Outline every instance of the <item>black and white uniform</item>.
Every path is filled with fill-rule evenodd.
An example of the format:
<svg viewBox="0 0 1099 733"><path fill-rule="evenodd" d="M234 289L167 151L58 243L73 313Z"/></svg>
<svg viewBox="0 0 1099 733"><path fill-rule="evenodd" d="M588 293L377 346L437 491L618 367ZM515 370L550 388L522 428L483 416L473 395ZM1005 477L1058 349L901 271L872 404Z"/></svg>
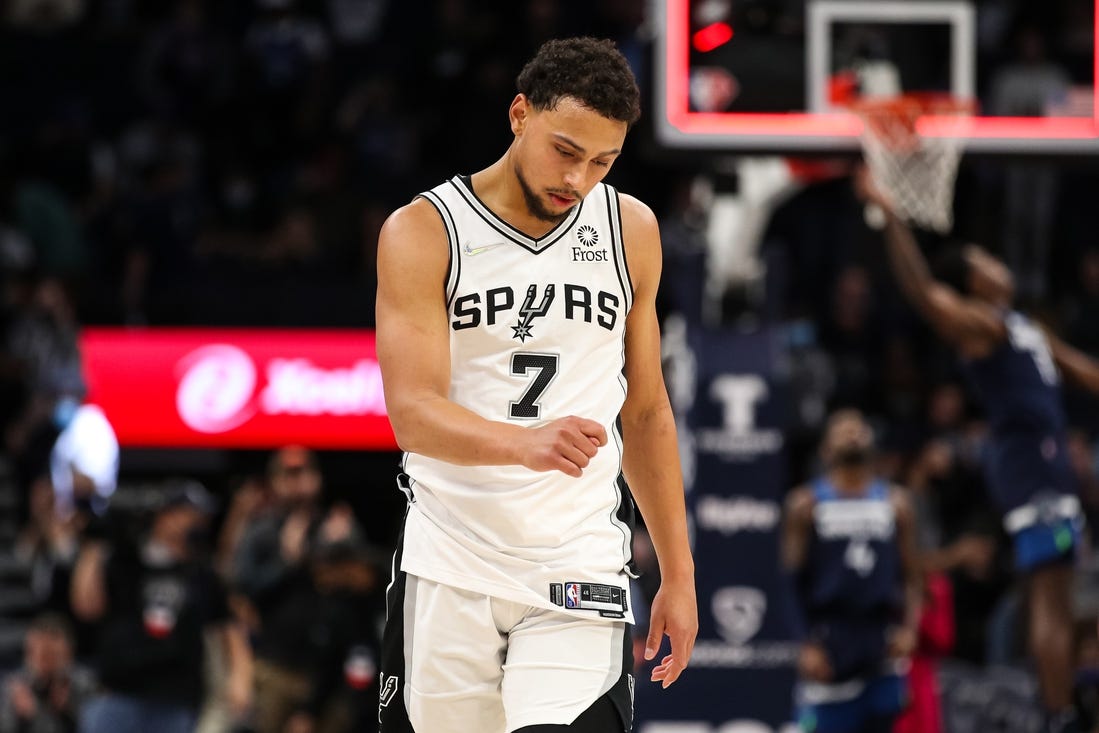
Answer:
<svg viewBox="0 0 1099 733"><path fill-rule="evenodd" d="M609 439L578 478L516 466L461 466L408 452L401 484L410 499L390 593L381 700L383 729L389 733L410 729L397 719L406 713L416 731L511 731L532 724L568 724L605 693L621 691L617 704L624 718L630 717L631 695L629 623L633 622L629 585L633 504L621 478L622 439L616 423L626 395L624 333L633 294L623 250L618 196L613 188L600 183L549 234L534 240L500 219L476 197L468 177L456 177L421 195L436 208L445 226L451 252L445 292L450 330L450 399L488 419L535 427L574 414L603 424Z"/></svg>

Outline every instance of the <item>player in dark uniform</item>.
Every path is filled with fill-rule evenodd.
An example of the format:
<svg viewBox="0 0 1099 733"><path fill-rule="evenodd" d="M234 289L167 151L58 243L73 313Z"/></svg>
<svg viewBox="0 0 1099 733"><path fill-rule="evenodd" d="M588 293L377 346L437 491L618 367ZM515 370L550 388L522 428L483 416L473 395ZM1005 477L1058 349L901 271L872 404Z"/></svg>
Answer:
<svg viewBox="0 0 1099 733"><path fill-rule="evenodd" d="M1062 375L1093 392L1099 392L1099 364L1036 325L1031 319L1012 309L1014 291L1012 274L1003 263L977 245L967 245L950 258L940 280L933 277L911 231L894 213L887 197L877 188L865 170L858 175L857 186L862 197L885 213L884 229L891 266L907 299L940 336L955 347L987 414L990 430L985 473L989 489L1015 546L1016 567L1025 579L1029 647L1036 666L1050 732L1073 733L1079 729L1072 703L1073 669L1072 578L1082 516L1066 448L1065 418L1059 389Z"/></svg>
<svg viewBox="0 0 1099 733"><path fill-rule="evenodd" d="M802 729L816 733L889 733L907 698L905 678L909 656L914 649L922 592L915 546L915 513L905 492L875 476L873 432L861 412L843 409L830 417L820 451L827 471L810 484L791 490L786 502L782 544L784 565L792 573L807 633L799 660L798 715Z"/></svg>

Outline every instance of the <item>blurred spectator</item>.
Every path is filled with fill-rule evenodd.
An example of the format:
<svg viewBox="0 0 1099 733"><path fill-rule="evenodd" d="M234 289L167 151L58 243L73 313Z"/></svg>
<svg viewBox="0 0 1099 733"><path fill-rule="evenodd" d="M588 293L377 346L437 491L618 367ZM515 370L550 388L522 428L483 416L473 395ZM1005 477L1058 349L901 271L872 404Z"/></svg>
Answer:
<svg viewBox="0 0 1099 733"><path fill-rule="evenodd" d="M76 317L74 304L65 286L55 277L41 277L33 286L30 300L10 324L6 338L6 355L21 375L18 413L6 423L5 449L16 460L21 482L27 484L46 470L48 457L59 432L65 427L64 420L72 416L69 401L62 404L63 410L56 410L62 399L82 394L84 389L77 338L79 326Z"/></svg>
<svg viewBox="0 0 1099 733"><path fill-rule="evenodd" d="M1001 239L1006 261L1017 276L1018 295L1025 303L1042 299L1046 293L1053 220L1058 189L1058 176L1055 168L1045 162L1014 162L1007 167L1005 179L1005 206ZM1015 63L1002 67L993 78L989 104L992 114L1008 116L1046 116L1051 106L1062 101L1068 92L1069 80L1067 74L1048 57L1045 38L1037 28L1023 26L1016 37L1017 58Z"/></svg>
<svg viewBox="0 0 1099 733"><path fill-rule="evenodd" d="M169 18L148 36L138 67L143 95L150 109L159 117L182 120L209 135L216 134L215 126L232 89L234 78L234 58L230 44L222 28L212 25L208 20L207 0L177 0Z"/></svg>
<svg viewBox="0 0 1099 733"><path fill-rule="evenodd" d="M50 474L55 500L55 511L61 519L69 519L78 508L101 515L106 509L108 499L115 491L119 466L119 444L111 424L101 409L93 404L80 404L76 396L65 396L58 400L54 409L54 422L61 430L50 453Z"/></svg>
<svg viewBox="0 0 1099 733"><path fill-rule="evenodd" d="M939 660L949 654L954 644L954 613L950 580L945 574L936 572L925 576L925 590L916 647L912 657L908 678L909 688L909 705L895 724L894 733L942 733L943 727L940 693L937 676Z"/></svg>
<svg viewBox="0 0 1099 733"><path fill-rule="evenodd" d="M832 396L833 404L857 406L866 410L875 406L870 404L877 381L883 373L882 364L883 337L875 318L876 309L872 282L866 269L857 265L850 265L842 269L835 281L829 309L824 315L820 331L821 342L832 355L835 368L835 388Z"/></svg>
<svg viewBox="0 0 1099 733"><path fill-rule="evenodd" d="M30 588L37 601L47 608L57 611L68 610L69 587L71 571L76 558L83 519L72 515L64 519L55 509L55 497L50 481L41 477L31 485L29 500L29 519L18 535L15 547L15 555L23 563L30 567Z"/></svg>
<svg viewBox="0 0 1099 733"><path fill-rule="evenodd" d="M228 509L223 518L218 536L216 565L222 577L231 578L233 573L233 565L242 536L247 527L261 514L269 508L271 497L269 488L261 476L247 476L233 492Z"/></svg>
<svg viewBox="0 0 1099 733"><path fill-rule="evenodd" d="M310 697L287 721L283 733L364 733L377 730L378 676L380 629L384 621L385 558L381 552L369 546L356 528L346 528L345 519L331 520L323 525L312 555L311 571L318 593L318 604L301 633L309 639L311 653L307 669L311 683Z"/></svg>
<svg viewBox="0 0 1099 733"><path fill-rule="evenodd" d="M80 621L100 624L95 665L105 692L89 701L81 713L81 733L191 733L204 698L204 631L219 628L229 666L225 692L237 717L242 719L251 705L251 656L244 633L231 620L225 591L212 566L203 539L213 501L198 483L185 481L171 486L149 522L147 534L140 538L87 538L77 562L72 585L72 608Z"/></svg>
<svg viewBox="0 0 1099 733"><path fill-rule="evenodd" d="M247 599L255 624L255 686L256 698L254 724L257 733L281 733L292 716L308 708L315 691L308 669L316 664L317 645L304 630L310 628L323 601L312 571L315 550L321 545L350 540L359 530L350 509L343 504L326 511L322 504L322 477L314 453L300 446L287 446L271 455L268 474L273 496L273 505L246 525L235 555L233 585Z"/></svg>
<svg viewBox="0 0 1099 733"><path fill-rule="evenodd" d="M74 644L72 627L64 617L53 613L46 613L34 619L25 635L25 656L22 668L5 679L3 685L3 698L0 704L0 733L76 733L79 710L95 689L95 681L90 672L74 663Z"/></svg>

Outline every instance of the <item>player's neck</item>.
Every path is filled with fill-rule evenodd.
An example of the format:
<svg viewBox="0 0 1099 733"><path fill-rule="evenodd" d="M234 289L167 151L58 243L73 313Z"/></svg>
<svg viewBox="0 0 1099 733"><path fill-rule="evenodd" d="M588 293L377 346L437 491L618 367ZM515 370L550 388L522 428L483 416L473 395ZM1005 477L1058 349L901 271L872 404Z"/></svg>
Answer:
<svg viewBox="0 0 1099 733"><path fill-rule="evenodd" d="M860 495L866 492L873 480L873 472L869 468L859 467L837 467L830 470L828 475L829 481L838 493L845 495Z"/></svg>
<svg viewBox="0 0 1099 733"><path fill-rule="evenodd" d="M472 175L471 180L475 194L494 214L518 230L536 239L541 237L553 230L559 223L544 220L532 214L527 204L522 187L514 171L509 151L503 157L488 167Z"/></svg>

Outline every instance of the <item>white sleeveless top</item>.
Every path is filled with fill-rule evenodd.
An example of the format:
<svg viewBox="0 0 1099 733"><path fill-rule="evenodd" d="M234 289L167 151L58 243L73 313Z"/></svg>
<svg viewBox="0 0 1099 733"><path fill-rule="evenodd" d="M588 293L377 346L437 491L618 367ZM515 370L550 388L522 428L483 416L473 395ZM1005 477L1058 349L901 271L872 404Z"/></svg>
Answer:
<svg viewBox="0 0 1099 733"><path fill-rule="evenodd" d="M558 471L536 472L521 466L460 466L409 452L404 459L410 498L400 569L423 578L520 603L590 617L633 620L629 591L633 502L620 484L622 441L616 422L627 391L624 369L624 326L633 298L622 241L618 192L600 183L558 226L540 239L532 239L493 214L475 195L468 177L456 177L421 195L440 212L449 239L450 259L445 291L450 327L451 377L448 398L486 418L533 428L572 414L603 424L609 439L577 480Z"/></svg>

